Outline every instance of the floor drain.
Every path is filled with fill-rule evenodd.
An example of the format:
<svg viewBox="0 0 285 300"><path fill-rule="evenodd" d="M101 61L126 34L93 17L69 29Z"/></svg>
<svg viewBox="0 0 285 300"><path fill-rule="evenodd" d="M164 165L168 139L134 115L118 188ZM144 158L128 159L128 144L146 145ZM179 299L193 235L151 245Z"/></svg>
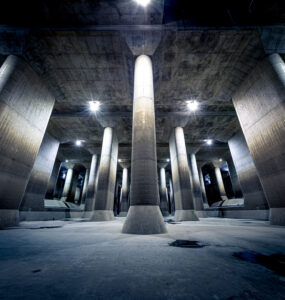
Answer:
<svg viewBox="0 0 285 300"><path fill-rule="evenodd" d="M245 251L243 252L238 252L233 254L233 256L239 258L239 259L247 261L264 266L269 269L282 276L285 276L285 255L283 254L264 255L253 251Z"/></svg>
<svg viewBox="0 0 285 300"><path fill-rule="evenodd" d="M181 240L177 240L171 243L169 243L169 245L175 247L192 248L201 248L205 246L206 245L199 244L199 242L197 241Z"/></svg>

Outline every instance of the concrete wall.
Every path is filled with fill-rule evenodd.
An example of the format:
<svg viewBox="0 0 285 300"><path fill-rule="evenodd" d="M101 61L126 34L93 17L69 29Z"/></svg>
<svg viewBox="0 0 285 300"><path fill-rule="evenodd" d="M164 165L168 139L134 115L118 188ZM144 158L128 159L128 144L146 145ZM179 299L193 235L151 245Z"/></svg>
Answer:
<svg viewBox="0 0 285 300"><path fill-rule="evenodd" d="M61 161L58 159L56 159L54 163L53 169L51 174L47 189L45 197L47 199L53 199L54 197L55 190L57 183L58 178L61 165Z"/></svg>
<svg viewBox="0 0 285 300"><path fill-rule="evenodd" d="M49 181L53 168L57 154L59 146L59 141L57 140L47 133L46 133L43 140L37 157L35 161L25 193L21 203L20 210L27 211L40 211L44 210L44 200L48 185Z"/></svg>
<svg viewBox="0 0 285 300"><path fill-rule="evenodd" d="M21 59L14 56L9 56L3 64L0 70L0 226L4 226L17 224L19 216L18 210L32 169L44 135L54 104L54 98L49 92L41 80L27 64L26 62Z"/></svg>
<svg viewBox="0 0 285 300"><path fill-rule="evenodd" d="M241 85L239 89L233 97L233 101L244 134L251 154L270 207L270 220L272 224L276 224L285 225L285 132L285 65L281 57L277 54L273 54L268 57L258 64L255 69L251 72Z"/></svg>

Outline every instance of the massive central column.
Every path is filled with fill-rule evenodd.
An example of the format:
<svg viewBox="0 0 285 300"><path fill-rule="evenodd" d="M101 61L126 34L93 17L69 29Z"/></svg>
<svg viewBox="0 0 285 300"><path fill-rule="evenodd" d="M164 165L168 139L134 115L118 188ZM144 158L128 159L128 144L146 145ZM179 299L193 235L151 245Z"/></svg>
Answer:
<svg viewBox="0 0 285 300"><path fill-rule="evenodd" d="M118 151L118 141L114 129L110 127L106 127L104 130L103 143L102 142L101 158L99 167L96 187L95 200L94 210L91 217L91 221L105 221L114 220L113 205L114 207L114 195L116 180L117 163Z"/></svg>
<svg viewBox="0 0 285 300"><path fill-rule="evenodd" d="M126 167L123 168L122 185L120 201L120 217L123 217L127 215L128 211L128 168Z"/></svg>
<svg viewBox="0 0 285 300"><path fill-rule="evenodd" d="M61 198L62 201L66 201L70 191L72 183L73 173L74 172L72 167L70 167L67 172L65 181L63 190Z"/></svg>
<svg viewBox="0 0 285 300"><path fill-rule="evenodd" d="M148 56L142 55L136 59L135 68L134 83L133 119L132 138L131 184L130 208L122 230L123 233L142 234L158 234L167 232L159 206L159 194L158 189L157 166L156 142L155 123L154 102L153 81L152 64L151 60Z"/></svg>

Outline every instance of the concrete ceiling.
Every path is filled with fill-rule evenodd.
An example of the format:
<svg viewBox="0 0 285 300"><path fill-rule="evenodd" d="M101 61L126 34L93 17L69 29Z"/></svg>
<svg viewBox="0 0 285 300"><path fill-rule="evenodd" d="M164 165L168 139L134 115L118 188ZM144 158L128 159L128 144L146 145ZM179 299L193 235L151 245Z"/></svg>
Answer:
<svg viewBox="0 0 285 300"><path fill-rule="evenodd" d="M254 1L233 1L228 7L225 3L214 6L212 1L203 1L199 4L188 1L153 0L150 6L145 10L132 0L86 1L61 1L53 2L40 0L27 3L22 1L7 1L5 15L1 10L0 42L0 53L2 61L7 54L22 55L37 73L41 76L55 96L57 101L47 130L62 142L60 154L63 159L90 159L90 153L100 153L103 131L103 127L108 125L116 127L120 143L119 157L130 158L132 119L133 74L135 57L140 54L150 55L153 61L158 159L169 157L167 144L172 127L176 125L183 125L185 129L185 139L188 144L203 145L206 138L215 139L216 144L225 143L240 128L231 100L233 94L248 73L265 54L260 38L260 32L250 26L264 22L269 25L282 23L284 18L282 1L271 1L262 6ZM185 101L191 99L197 99L201 106L196 114L190 113L187 109ZM91 99L101 101L100 112L92 115L88 110L88 103ZM77 139L84 140L82 148L74 147L73 143ZM205 11L204 6L212 9ZM18 9L14 10L16 4Z"/></svg>

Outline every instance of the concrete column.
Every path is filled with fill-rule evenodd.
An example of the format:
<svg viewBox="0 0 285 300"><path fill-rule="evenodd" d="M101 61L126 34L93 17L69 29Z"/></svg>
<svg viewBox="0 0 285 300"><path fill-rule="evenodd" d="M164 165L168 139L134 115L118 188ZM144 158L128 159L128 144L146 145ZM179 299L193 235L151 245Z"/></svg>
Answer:
<svg viewBox="0 0 285 300"><path fill-rule="evenodd" d="M172 180L173 179L169 178L169 186L170 196L170 200L169 198L171 205L171 214L174 214L175 212L175 203L174 196L173 185Z"/></svg>
<svg viewBox="0 0 285 300"><path fill-rule="evenodd" d="M234 164L241 187L243 193L244 203L244 210L243 214L246 218L250 218L266 220L269 216L268 208L268 204L261 184L259 179L255 165L250 154L250 152L243 134L242 132L239 132L228 141L229 146L230 150L233 160Z"/></svg>
<svg viewBox="0 0 285 300"><path fill-rule="evenodd" d="M198 217L207 217L207 215L205 211L204 210L204 206L202 193L201 189L200 182L199 174L197 165L196 156L193 152L190 155L190 168L192 176L192 190L194 201L194 205L196 213Z"/></svg>
<svg viewBox="0 0 285 300"><path fill-rule="evenodd" d="M122 184L120 202L120 212L119 216L122 217L127 216L128 211L129 207L128 200L128 168L123 168Z"/></svg>
<svg viewBox="0 0 285 300"><path fill-rule="evenodd" d="M240 184L238 177L233 160L231 155L228 155L226 159L229 170L231 181L234 193L236 199L239 198L243 198L243 196Z"/></svg>
<svg viewBox="0 0 285 300"><path fill-rule="evenodd" d="M213 162L213 163L215 170L215 175L218 187L219 192L221 199L221 200L226 201L228 199L226 193L222 176L220 168L221 168L221 164L217 162Z"/></svg>
<svg viewBox="0 0 285 300"><path fill-rule="evenodd" d="M144 55L140 55L136 60L135 64L134 87L133 116L132 141L131 179L132 186L130 199L131 205L122 231L123 233L144 234L152 234L165 233L166 229L162 215L159 206L159 198L157 174L156 136L155 127L154 99L153 86L153 82L152 63L150 58Z"/></svg>
<svg viewBox="0 0 285 300"><path fill-rule="evenodd" d="M175 221L195 221L199 220L194 210L194 205L192 193L191 188L190 177L190 173L188 163L187 154L184 136L183 127L176 127L173 131L171 135L169 144L170 148L171 165L172 173L172 178L174 191L175 209Z"/></svg>
<svg viewBox="0 0 285 300"><path fill-rule="evenodd" d="M85 201L87 190L89 177L90 169L87 168L85 174L83 187L81 199L81 204L84 204L85 202Z"/></svg>
<svg viewBox="0 0 285 300"><path fill-rule="evenodd" d="M98 159L98 155L94 154L93 153L92 158L90 168L88 183L85 201L85 209L84 207L85 213L84 211L83 217L90 217L90 212L92 212L94 207L95 196L96 188L96 184Z"/></svg>
<svg viewBox="0 0 285 300"><path fill-rule="evenodd" d="M270 224L285 225L285 158L285 117L285 64L281 57L277 54L272 54L258 64L254 70L249 74L233 97L233 103L235 108L247 143L270 208Z"/></svg>
<svg viewBox="0 0 285 300"><path fill-rule="evenodd" d="M166 183L166 177L165 168L167 164L159 164L160 170L160 208L163 216L168 216L169 214L168 201L168 197Z"/></svg>
<svg viewBox="0 0 285 300"><path fill-rule="evenodd" d="M91 221L105 221L114 220L113 206L114 204L114 195L116 180L117 163L118 153L118 141L114 129L110 127L105 127L104 132L100 163L98 171L97 187L95 197L95 203L94 210L91 217Z"/></svg>
<svg viewBox="0 0 285 300"><path fill-rule="evenodd" d="M25 61L14 56L9 56L2 65L0 69L0 227L17 225L19 221L19 207L28 183L30 175L42 141L54 104L54 98L49 92L38 76Z"/></svg>
<svg viewBox="0 0 285 300"><path fill-rule="evenodd" d="M202 173L202 169L200 166L199 170L199 174L201 189L204 205L204 208L208 208L209 206L207 198L205 185L203 171Z"/></svg>
<svg viewBox="0 0 285 300"><path fill-rule="evenodd" d="M21 220L41 220L43 216L42 212L44 211L44 200L49 180L57 154L59 146L59 141L54 138L50 135L46 133L44 137L32 170L28 184L26 188L24 196L21 202L20 209L20 214Z"/></svg>
<svg viewBox="0 0 285 300"><path fill-rule="evenodd" d="M61 198L62 201L66 201L68 196L71 189L72 184L73 174L74 172L72 167L69 167L66 176L63 190Z"/></svg>
<svg viewBox="0 0 285 300"><path fill-rule="evenodd" d="M61 161L57 159L56 160L54 164L53 168L48 185L47 190L45 197L47 199L54 199L54 194L56 186L58 179L59 174L61 166Z"/></svg>

